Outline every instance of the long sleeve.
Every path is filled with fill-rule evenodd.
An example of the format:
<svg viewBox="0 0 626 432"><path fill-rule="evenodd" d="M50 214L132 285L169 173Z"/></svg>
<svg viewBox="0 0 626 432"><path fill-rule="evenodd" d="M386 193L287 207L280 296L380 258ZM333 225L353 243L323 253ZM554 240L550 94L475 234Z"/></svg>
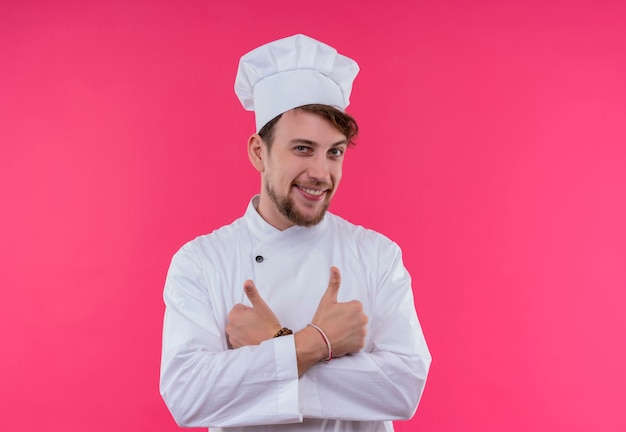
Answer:
<svg viewBox="0 0 626 432"><path fill-rule="evenodd" d="M400 248L393 244L383 250L378 262L381 268L376 297L371 308L368 344L362 352L315 365L302 379L301 390L305 402L303 415L307 417L365 421L376 421L411 418L414 414L425 385L431 359L414 307L410 276L402 264Z"/></svg>
<svg viewBox="0 0 626 432"><path fill-rule="evenodd" d="M205 279L194 248L185 247L175 255L169 270L164 292L166 308L164 319L160 389L163 397L177 423L182 426L213 426L217 427L299 422L302 418L299 411L297 367L293 337L283 337L264 342L260 345L231 350L227 349L223 323L219 324L207 291Z"/></svg>

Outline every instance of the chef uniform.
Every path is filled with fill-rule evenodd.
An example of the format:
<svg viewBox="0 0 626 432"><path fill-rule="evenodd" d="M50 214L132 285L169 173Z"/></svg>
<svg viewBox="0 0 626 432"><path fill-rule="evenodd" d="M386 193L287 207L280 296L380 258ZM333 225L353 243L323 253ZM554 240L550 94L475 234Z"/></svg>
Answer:
<svg viewBox="0 0 626 432"><path fill-rule="evenodd" d="M188 243L175 254L169 270L164 291L165 311L160 388L162 395L175 419L181 426L208 427L215 431L393 431L391 420L411 418L415 411L424 387L431 359L414 307L410 276L403 265L399 247L383 235L350 223L328 212L319 224L310 227L294 226L281 231L266 222L257 212L258 198L251 199L243 217L228 225ZM342 271L338 302L359 300L368 319L365 347L360 352L316 364L299 379L294 335L277 337L253 346L229 349L225 331L229 312L237 303L250 304L242 288L247 279L253 280L261 296L280 320L281 325L298 331L310 322L327 287L332 265ZM326 99L318 90L302 99L292 96L272 98L279 101L279 107L259 107L259 99L254 100L258 129L277 114L304 104L336 102L337 94L344 99L339 105L345 108L357 67L353 61L336 53L332 48L301 34L260 47L242 58L237 83L241 85L244 68L251 97L273 93L254 90L257 80L285 72L291 74L289 82L311 82L311 67L330 67L318 80L323 90L326 80L344 83ZM308 77L298 77L297 71L304 63ZM258 59L269 58L274 70ZM294 105L282 104L291 97Z"/></svg>

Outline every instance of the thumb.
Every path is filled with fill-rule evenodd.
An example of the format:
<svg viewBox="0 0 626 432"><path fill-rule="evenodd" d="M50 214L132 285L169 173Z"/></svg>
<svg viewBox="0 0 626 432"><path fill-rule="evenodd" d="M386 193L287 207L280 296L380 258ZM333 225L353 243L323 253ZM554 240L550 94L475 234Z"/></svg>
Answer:
<svg viewBox="0 0 626 432"><path fill-rule="evenodd" d="M266 307L266 304L260 295L253 281L252 280L248 280L244 282L244 291L248 299L250 300L252 307Z"/></svg>
<svg viewBox="0 0 626 432"><path fill-rule="evenodd" d="M337 297L339 289L341 282L341 277L340 272L338 268L333 266L330 270L330 277L328 287L324 296L327 299L333 302L337 302Z"/></svg>

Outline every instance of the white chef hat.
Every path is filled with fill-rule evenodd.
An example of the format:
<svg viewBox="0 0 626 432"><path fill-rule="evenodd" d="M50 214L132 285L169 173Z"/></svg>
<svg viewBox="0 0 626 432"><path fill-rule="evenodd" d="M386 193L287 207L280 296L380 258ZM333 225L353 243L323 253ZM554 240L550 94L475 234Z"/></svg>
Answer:
<svg viewBox="0 0 626 432"><path fill-rule="evenodd" d="M257 133L268 122L278 115L296 107L308 104L323 104L332 106L342 111L348 106L353 81L359 71L359 65L353 60L340 54L332 47L302 34L292 36L274 41L257 48L241 57L235 83L235 92L246 110L255 112Z"/></svg>

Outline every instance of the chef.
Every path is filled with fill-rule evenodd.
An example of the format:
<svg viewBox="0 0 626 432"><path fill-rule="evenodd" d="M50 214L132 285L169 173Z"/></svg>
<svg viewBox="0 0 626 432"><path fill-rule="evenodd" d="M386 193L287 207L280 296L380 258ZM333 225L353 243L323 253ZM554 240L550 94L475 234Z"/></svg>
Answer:
<svg viewBox="0 0 626 432"><path fill-rule="evenodd" d="M329 46L301 34L266 44L241 57L234 89L245 109L255 111L256 131L248 140L248 157L260 176L260 193L251 199L241 219L187 243L173 257L164 289L165 310L160 385L161 393L177 424L188 427L208 427L213 431L393 431L392 420L412 418L423 391L431 359L414 307L410 277L402 262L400 247L379 233L352 224L326 210L340 182L344 157L359 128L345 111L359 65Z"/></svg>

